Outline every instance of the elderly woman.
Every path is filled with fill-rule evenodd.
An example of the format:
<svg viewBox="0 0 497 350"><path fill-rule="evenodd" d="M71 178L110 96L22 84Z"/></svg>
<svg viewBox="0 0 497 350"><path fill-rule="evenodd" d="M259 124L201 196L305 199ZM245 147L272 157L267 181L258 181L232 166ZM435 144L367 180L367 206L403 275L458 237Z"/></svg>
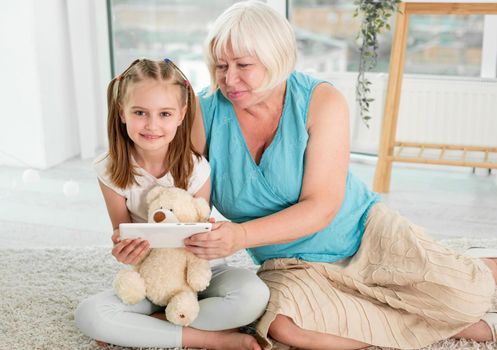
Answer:
<svg viewBox="0 0 497 350"><path fill-rule="evenodd" d="M419 348L449 337L464 337L480 341L495 340L496 316L488 312L497 276L496 259L481 260L460 255L436 243L417 227L379 202L379 197L349 172L349 150L348 111L345 99L331 84L294 71L296 50L294 34L287 20L263 3L250 1L235 4L224 12L212 26L207 42L207 58L212 80L211 90L201 93L193 135L196 145L208 158L212 168L212 203L232 222L217 222L211 232L196 235L186 240L187 248L198 256L208 259L223 257L245 247L256 263L262 264L258 275L270 286L271 296L266 312L258 323L257 332L264 347L271 348L270 337L282 343L305 349L357 349L372 345L406 349Z"/></svg>

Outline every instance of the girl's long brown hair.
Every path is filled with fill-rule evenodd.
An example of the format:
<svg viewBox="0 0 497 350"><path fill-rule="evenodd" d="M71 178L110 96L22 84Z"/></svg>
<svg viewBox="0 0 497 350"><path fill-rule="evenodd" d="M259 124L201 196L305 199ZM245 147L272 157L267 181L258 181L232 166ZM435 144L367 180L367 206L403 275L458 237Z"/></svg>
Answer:
<svg viewBox="0 0 497 350"><path fill-rule="evenodd" d="M107 129L109 145L108 155L109 159L107 170L111 180L116 186L123 189L138 183L135 178L138 174L131 161L132 157L131 152L134 146L133 142L128 136L125 124L121 121L120 114L122 110L123 102L126 97L130 85L148 79L180 86L181 94L181 99L187 106L186 114L174 138L169 145L164 164L173 177L175 186L187 190L189 179L194 169L193 155L200 159L200 154L194 149L191 140L191 131L196 109L195 96L192 88L185 76L173 62L167 59L163 61L154 61L146 59L140 59L134 61L123 73L115 78L109 83L107 91L108 113Z"/></svg>

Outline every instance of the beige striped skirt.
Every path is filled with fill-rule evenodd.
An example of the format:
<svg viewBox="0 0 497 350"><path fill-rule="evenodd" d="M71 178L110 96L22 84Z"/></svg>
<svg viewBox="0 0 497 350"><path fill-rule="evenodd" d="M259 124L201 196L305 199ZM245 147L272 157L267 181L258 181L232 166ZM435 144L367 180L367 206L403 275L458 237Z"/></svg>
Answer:
<svg viewBox="0 0 497 350"><path fill-rule="evenodd" d="M452 336L479 320L491 305L495 284L489 268L479 260L466 257L442 246L426 235L423 230L379 202L370 210L360 248L353 257L334 263L308 262L296 259L277 259L266 261L257 274L270 286L271 296L266 312L257 324L257 334L265 350L273 347L267 336L269 326L278 314L288 316L301 328L357 340L372 345L405 349L420 348Z"/></svg>

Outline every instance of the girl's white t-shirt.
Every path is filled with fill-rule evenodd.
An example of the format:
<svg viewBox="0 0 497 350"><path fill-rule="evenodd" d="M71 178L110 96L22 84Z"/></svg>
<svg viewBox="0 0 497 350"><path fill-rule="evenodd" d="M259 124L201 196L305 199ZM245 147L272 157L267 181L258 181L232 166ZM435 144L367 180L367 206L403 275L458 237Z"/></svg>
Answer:
<svg viewBox="0 0 497 350"><path fill-rule="evenodd" d="M166 187L170 187L174 186L174 180L170 172L159 179L150 174L142 168L132 159L133 164L136 166L136 171L140 175L136 177L138 184L134 184L125 189L122 189L112 183L107 172L107 166L109 159L106 153L96 158L93 164L95 170L98 178L103 184L122 196L126 198L126 205L130 214L133 223L142 223L147 222L147 204L145 199L148 192L154 187L158 185ZM208 179L210 175L210 166L207 160L202 156L199 160L196 156L192 155L194 162L194 167L187 190L190 194L194 195L205 183Z"/></svg>

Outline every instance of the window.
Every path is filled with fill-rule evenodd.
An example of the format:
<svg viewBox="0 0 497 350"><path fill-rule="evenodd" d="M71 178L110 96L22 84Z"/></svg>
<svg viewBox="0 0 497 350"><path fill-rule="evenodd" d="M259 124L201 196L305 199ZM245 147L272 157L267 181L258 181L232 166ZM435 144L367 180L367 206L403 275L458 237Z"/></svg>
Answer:
<svg viewBox="0 0 497 350"><path fill-rule="evenodd" d="M484 16L425 16L411 16L405 68L405 73L468 76L479 76L482 58L482 45L484 22ZM299 69L321 72L340 71L357 71L359 56L356 38L360 25L360 19L353 17L355 6L350 0L291 0L289 16L297 35L300 54ZM392 19L392 30L381 35L378 62L376 71L387 73L395 19Z"/></svg>
<svg viewBox="0 0 497 350"><path fill-rule="evenodd" d="M113 65L115 73L122 71L135 59L141 57L156 59L170 58L185 72L196 92L210 83L209 73L204 62L203 44L207 34L209 25L227 8L237 1L231 0L213 0L207 1L181 0L110 0L113 56Z"/></svg>
<svg viewBox="0 0 497 350"><path fill-rule="evenodd" d="M160 59L167 57L175 61L190 79L195 91L209 85L209 76L204 60L203 44L210 25L220 13L237 1L233 0L109 0L111 11L113 58L114 71L121 71L136 57L145 57ZM411 16L409 40L405 68L405 73L422 74L495 77L497 49L493 43L497 41L497 16ZM287 14L295 30L299 52L298 70L324 73L357 70L359 55L356 39L360 24L359 19L352 16L355 6L351 0L267 0L268 4ZM381 35L378 62L376 72L388 72L393 29ZM487 50L482 43L484 31L487 36ZM391 25L394 29L394 18Z"/></svg>

